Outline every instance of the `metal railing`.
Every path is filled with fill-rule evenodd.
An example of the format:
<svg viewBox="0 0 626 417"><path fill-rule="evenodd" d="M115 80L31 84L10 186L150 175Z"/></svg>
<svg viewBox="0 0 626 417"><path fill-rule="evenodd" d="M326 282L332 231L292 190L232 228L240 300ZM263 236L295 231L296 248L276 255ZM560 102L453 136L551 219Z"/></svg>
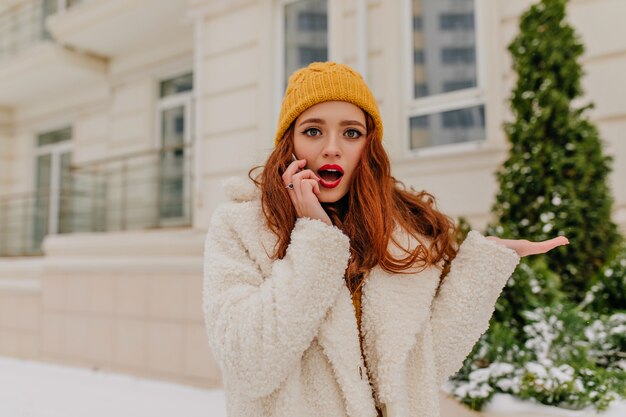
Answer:
<svg viewBox="0 0 626 417"><path fill-rule="evenodd" d="M111 157L72 168L74 202L72 231L102 231L146 229L167 226L187 226L191 224L192 159L190 144L170 147L165 147L159 150L139 152L118 157Z"/></svg>
<svg viewBox="0 0 626 417"><path fill-rule="evenodd" d="M14 194L9 196L0 197L0 256L13 256L36 255L41 254L41 241L47 232L49 205L45 202L49 201L51 193L49 189L41 189L35 192Z"/></svg>
<svg viewBox="0 0 626 417"><path fill-rule="evenodd" d="M88 0L22 0L13 2L0 8L0 60L13 56L44 40L51 39L49 32L45 29L45 21L47 17L53 14L64 11Z"/></svg>
<svg viewBox="0 0 626 417"><path fill-rule="evenodd" d="M43 238L50 233L98 232L150 229L168 227L185 227L191 225L192 155L190 145L182 145L162 149L106 158L86 164L70 167L70 186L57 192L46 189L0 197L0 256L42 255L41 245ZM52 198L59 198L57 230L50 230L50 202Z"/></svg>

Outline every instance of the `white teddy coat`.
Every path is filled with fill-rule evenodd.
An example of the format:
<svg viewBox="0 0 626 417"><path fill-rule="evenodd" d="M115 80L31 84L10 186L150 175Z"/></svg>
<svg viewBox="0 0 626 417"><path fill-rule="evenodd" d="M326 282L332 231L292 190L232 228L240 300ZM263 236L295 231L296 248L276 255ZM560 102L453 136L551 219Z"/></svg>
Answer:
<svg viewBox="0 0 626 417"><path fill-rule="evenodd" d="M319 220L298 218L285 257L275 261L270 260L276 238L265 225L260 202L260 193L248 179L233 178L224 185L230 201L218 207L212 217L205 244L203 306L209 345L222 371L229 417L376 417L375 402L387 417L439 417L439 387L458 370L478 339L487 329L497 298L520 259L515 251L485 238L477 231L471 231L461 246L437 295L440 271L435 266L410 275L389 273L378 267L372 269L363 287L362 304L362 325L364 352L369 369L365 369L360 349L355 310L343 277L349 258L349 239L342 231ZM408 245L414 244L396 230L396 236Z"/></svg>

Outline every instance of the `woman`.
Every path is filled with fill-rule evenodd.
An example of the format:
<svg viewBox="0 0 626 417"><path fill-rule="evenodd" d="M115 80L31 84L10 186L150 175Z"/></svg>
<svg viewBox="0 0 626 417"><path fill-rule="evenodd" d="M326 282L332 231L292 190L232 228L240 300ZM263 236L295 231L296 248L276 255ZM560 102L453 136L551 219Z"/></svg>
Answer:
<svg viewBox="0 0 626 417"><path fill-rule="evenodd" d="M454 243L455 224L436 209L431 194L406 191L391 175L389 161L382 145L383 126L375 99L360 75L345 65L315 62L291 75L282 105L274 147L261 174L249 181L230 181L225 187L231 201L217 208L213 216L205 245L204 308L209 344L222 370L229 416L269 416L310 417L439 416L438 388L459 369L480 335L486 331L497 297L522 256L545 252L568 241L563 237L540 243L485 237L473 230L459 247Z"/></svg>

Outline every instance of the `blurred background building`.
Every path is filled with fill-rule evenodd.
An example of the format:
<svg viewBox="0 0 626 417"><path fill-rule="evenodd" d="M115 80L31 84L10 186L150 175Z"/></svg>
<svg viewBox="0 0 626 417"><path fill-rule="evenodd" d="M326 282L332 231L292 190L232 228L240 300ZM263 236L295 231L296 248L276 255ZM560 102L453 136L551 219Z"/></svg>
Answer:
<svg viewBox="0 0 626 417"><path fill-rule="evenodd" d="M220 374L208 351L201 310L202 252L205 233L213 209L224 199L220 181L234 175L245 176L251 166L262 163L272 149L274 129L288 74L312 61L333 60L354 66L365 76L379 103L385 124L384 144L391 158L393 175L407 184L436 194L440 209L453 217L465 215L478 230L486 225L496 189L494 171L506 156L507 143L501 124L511 118L506 102L514 80L506 47L516 33L519 14L532 3L528 0L4 0L0 2L0 355L90 367L208 387L220 386ZM622 0L570 0L569 16L586 43L584 89L596 106L591 115L606 142L606 152L615 158L611 184L615 199L614 220L626 231L626 82L622 79L626 69L626 3Z"/></svg>

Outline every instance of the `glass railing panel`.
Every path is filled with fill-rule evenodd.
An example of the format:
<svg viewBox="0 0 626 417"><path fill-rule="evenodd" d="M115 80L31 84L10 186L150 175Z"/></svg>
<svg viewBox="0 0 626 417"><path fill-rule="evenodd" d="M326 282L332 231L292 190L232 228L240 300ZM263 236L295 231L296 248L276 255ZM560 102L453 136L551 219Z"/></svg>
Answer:
<svg viewBox="0 0 626 417"><path fill-rule="evenodd" d="M47 231L49 205L41 203L49 196L48 190L41 190L36 193L28 193L20 194L9 197L0 197L0 256L18 256L37 255L41 254L41 242Z"/></svg>
<svg viewBox="0 0 626 417"><path fill-rule="evenodd" d="M0 13L0 60L14 55L45 39L50 39L50 36L45 29L44 22L47 16L56 12L56 4L50 0L24 0L8 7Z"/></svg>
<svg viewBox="0 0 626 417"><path fill-rule="evenodd" d="M173 225L191 225L191 148L186 146L177 146L155 152L140 154L84 165L73 169L73 179L72 222L74 231L84 230L99 231L134 230L156 228Z"/></svg>
<svg viewBox="0 0 626 417"><path fill-rule="evenodd" d="M42 255L41 243L48 233L104 232L113 231L150 229L168 227L182 227L191 225L192 154L190 146L178 146L165 149L109 158L71 168L69 176L64 177L61 182L63 188L55 193L43 188L33 192L0 197L0 256ZM57 215L56 230L52 230L51 217Z"/></svg>
<svg viewBox="0 0 626 417"><path fill-rule="evenodd" d="M0 60L14 56L36 44L44 40L52 39L52 37L45 27L45 21L48 16L61 12L91 0L23 0L0 9Z"/></svg>

